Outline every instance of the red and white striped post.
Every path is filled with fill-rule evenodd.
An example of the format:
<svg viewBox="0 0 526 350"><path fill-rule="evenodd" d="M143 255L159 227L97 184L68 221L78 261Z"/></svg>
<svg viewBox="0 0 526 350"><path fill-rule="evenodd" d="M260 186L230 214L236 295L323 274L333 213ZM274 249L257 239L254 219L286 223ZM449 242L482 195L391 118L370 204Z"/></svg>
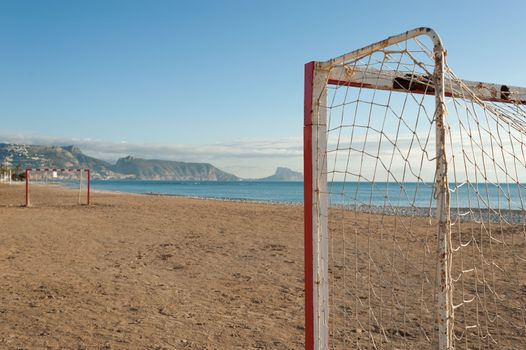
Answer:
<svg viewBox="0 0 526 350"><path fill-rule="evenodd" d="M313 270L312 257L313 248L312 239L312 220L313 216L312 203L312 189L313 185L312 180L312 101L314 66L314 62L310 62L305 65L304 109L304 273L305 295L305 350L314 350L314 332L313 299L313 283L312 268Z"/></svg>

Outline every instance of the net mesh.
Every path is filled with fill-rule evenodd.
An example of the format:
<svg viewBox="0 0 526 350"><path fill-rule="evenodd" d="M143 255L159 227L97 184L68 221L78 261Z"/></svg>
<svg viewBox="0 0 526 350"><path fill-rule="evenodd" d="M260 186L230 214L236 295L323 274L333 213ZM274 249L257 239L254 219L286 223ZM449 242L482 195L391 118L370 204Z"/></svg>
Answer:
<svg viewBox="0 0 526 350"><path fill-rule="evenodd" d="M455 310L455 324L454 332L457 348L501 349L526 347L525 320L526 292L525 207L522 199L525 192L526 166L524 150L524 142L526 115L524 105L487 102L480 101L470 89L448 69L447 73L454 95L448 102L448 130L449 138L447 146L450 167L452 220L452 264L453 306Z"/></svg>
<svg viewBox="0 0 526 350"><path fill-rule="evenodd" d="M325 89L327 99L320 100L321 112L327 115L327 148L324 154L327 166L321 175L328 178L329 222L329 324L331 348L381 349L428 348L437 342L437 232L435 180L436 162L436 130L434 85L433 81L434 63L432 47L417 37L333 67ZM485 349L526 348L525 323L526 287L525 214L523 201L526 164L524 144L526 110L523 105L482 101L445 65L446 88L454 93L446 99L446 151L448 166L451 226L451 275L454 343L457 349ZM338 83L353 75L353 84Z"/></svg>
<svg viewBox="0 0 526 350"><path fill-rule="evenodd" d="M68 206L88 203L88 185L89 177L88 170L84 169L31 169L27 171L28 179L28 196L30 206Z"/></svg>

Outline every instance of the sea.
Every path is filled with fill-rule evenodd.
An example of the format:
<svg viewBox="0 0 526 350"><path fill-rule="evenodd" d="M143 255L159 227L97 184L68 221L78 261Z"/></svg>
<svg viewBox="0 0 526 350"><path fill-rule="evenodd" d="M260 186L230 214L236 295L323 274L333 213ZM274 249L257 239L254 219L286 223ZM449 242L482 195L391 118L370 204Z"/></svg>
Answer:
<svg viewBox="0 0 526 350"><path fill-rule="evenodd" d="M210 181L162 181L140 180L93 180L91 184L93 190L109 191L129 193L159 195L171 195L200 198L227 200L299 204L303 204L303 182L238 181L234 182ZM359 206L435 208L435 203L432 183L406 183L402 184L385 182L370 183L360 182L334 182L329 185L329 201L331 205ZM451 208L495 208L517 210L524 210L523 197L526 201L526 186L522 184L484 184L477 186L470 184L450 184Z"/></svg>

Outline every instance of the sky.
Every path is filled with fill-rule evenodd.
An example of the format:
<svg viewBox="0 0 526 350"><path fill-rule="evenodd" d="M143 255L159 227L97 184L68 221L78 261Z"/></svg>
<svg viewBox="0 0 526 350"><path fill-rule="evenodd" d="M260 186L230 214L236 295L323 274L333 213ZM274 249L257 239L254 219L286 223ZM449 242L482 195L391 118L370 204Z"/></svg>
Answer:
<svg viewBox="0 0 526 350"><path fill-rule="evenodd" d="M448 52L447 61L456 73L465 79L526 86L526 72L521 65L526 53L523 16L526 11L526 2L517 0L500 3L493 1L299 1L275 0L170 1L102 0L80 1L0 0L0 142L60 144L76 144L87 154L111 160L130 154L139 157L210 162L222 169L246 178L270 175L278 165L302 171L303 85L303 65L310 60L325 60L415 27L425 26L434 28L440 35Z"/></svg>

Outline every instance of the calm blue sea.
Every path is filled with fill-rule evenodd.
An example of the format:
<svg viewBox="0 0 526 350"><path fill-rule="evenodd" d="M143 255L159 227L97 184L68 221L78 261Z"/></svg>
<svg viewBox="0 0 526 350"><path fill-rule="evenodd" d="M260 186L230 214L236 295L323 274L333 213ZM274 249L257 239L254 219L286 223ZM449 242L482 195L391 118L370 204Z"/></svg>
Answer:
<svg viewBox="0 0 526 350"><path fill-rule="evenodd" d="M246 181L233 182L211 181L162 181L140 180L109 180L105 181L95 180L92 183L92 189L97 190L114 191L131 193L175 195L192 197L235 200L266 201L270 202L297 203L303 203L303 182L268 182Z"/></svg>
<svg viewBox="0 0 526 350"><path fill-rule="evenodd" d="M267 182L251 181L227 182L205 181L201 182L187 181L112 180L104 181L94 180L91 187L95 190L114 191L131 193L175 195L192 197L235 200L261 201L281 203L295 203L299 204L303 202L303 182ZM432 196L432 184L405 183L403 187L395 183L333 183L330 189L331 194L330 201L332 205L371 206L391 206L402 207L413 206L425 208L434 207ZM451 207L487 208L488 203L492 208L511 209L523 209L522 197L526 198L526 189L525 185L507 184L499 186L491 185L485 185L477 187L470 185L464 185L456 186L450 183L450 188L455 189L451 193Z"/></svg>

